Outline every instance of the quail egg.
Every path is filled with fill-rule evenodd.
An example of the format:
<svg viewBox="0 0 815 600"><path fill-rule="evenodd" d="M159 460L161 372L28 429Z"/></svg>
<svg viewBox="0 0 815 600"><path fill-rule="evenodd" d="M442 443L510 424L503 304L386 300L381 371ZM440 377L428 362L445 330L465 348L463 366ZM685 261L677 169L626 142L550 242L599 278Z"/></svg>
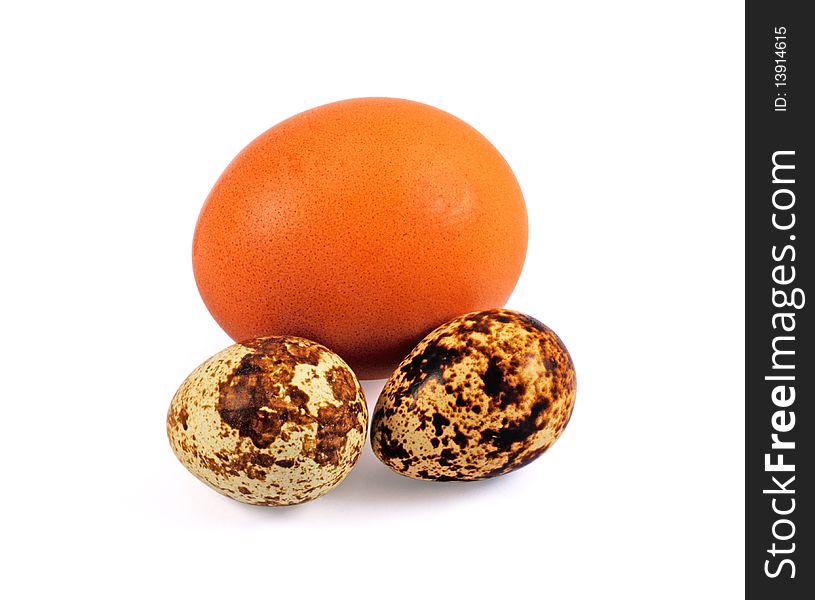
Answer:
<svg viewBox="0 0 815 600"><path fill-rule="evenodd" d="M532 317L511 310L493 309L464 315L435 329L405 358L385 385L373 413L371 439L373 451L382 462L400 474L426 480L477 480L501 475L522 467L540 456L558 439L569 421L575 399L576 385L574 365L565 345L553 331Z"/></svg>
<svg viewBox="0 0 815 600"><path fill-rule="evenodd" d="M230 346L203 363L183 382L172 400L167 416L167 431L174 454L193 475L220 493L245 503L277 506L301 503L318 497L336 487L348 474L361 454L367 429L367 408L362 389L355 375L341 358L320 344L297 337L270 337L254 339Z"/></svg>

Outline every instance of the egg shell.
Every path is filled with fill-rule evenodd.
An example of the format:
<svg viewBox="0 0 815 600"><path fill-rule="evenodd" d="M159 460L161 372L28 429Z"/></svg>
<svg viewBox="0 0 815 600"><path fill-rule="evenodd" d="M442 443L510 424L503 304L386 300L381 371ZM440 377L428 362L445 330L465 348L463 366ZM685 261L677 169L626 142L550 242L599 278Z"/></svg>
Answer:
<svg viewBox="0 0 815 600"><path fill-rule="evenodd" d="M371 439L373 451L382 462L400 474L426 480L477 480L505 474L529 463L545 452L564 430L570 418L576 395L576 382L573 362L564 344L552 330L533 318L515 311L495 309L465 315L441 326L428 335L404 360L386 384L379 398L372 418Z"/></svg>
<svg viewBox="0 0 815 600"><path fill-rule="evenodd" d="M295 335L314 340L336 351L363 379L387 377L419 340L437 325L465 312L503 305L511 293L523 266L527 245L527 213L519 184L505 159L487 139L467 123L439 109L416 102L392 98L360 98L320 106L287 119L260 135L238 154L216 182L200 212L193 240L193 267L200 294L215 320L235 340L271 335Z"/></svg>
<svg viewBox="0 0 815 600"><path fill-rule="evenodd" d="M316 342L294 337L273 337L252 340L230 346L203 363L189 375L173 397L167 416L167 432L173 451L184 466L199 479L220 493L245 503L276 506L296 504L317 498L339 484L350 471L360 456L367 431L368 413L363 391L352 371L336 354Z"/></svg>

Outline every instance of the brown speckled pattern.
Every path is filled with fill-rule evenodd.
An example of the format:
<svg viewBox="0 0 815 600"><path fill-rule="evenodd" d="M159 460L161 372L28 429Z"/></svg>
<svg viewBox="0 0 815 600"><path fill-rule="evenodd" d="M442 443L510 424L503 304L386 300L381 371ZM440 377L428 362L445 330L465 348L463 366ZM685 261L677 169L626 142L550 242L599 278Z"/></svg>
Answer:
<svg viewBox="0 0 815 600"><path fill-rule="evenodd" d="M184 382L174 396L167 417L167 432L173 451L191 473L217 491L242 502L261 505L290 505L317 498L339 484L355 464L363 448L367 427L367 407L362 389L353 373L337 355L319 344L297 337L270 337L234 344L203 363Z"/></svg>
<svg viewBox="0 0 815 600"><path fill-rule="evenodd" d="M435 329L408 355L388 381L379 397L372 419L371 441L374 452L381 461L399 473L414 478L432 480L477 480L504 474L524 466L542 454L559 437L569 420L575 400L576 386L574 365L566 348L554 332L533 318L510 310L494 309L465 315Z"/></svg>

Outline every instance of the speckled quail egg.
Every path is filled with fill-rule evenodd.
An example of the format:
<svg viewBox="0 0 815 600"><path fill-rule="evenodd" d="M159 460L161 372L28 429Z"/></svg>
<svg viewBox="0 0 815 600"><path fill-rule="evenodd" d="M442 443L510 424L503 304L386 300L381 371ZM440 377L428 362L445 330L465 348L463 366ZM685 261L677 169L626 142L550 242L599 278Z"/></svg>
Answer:
<svg viewBox="0 0 815 600"><path fill-rule="evenodd" d="M435 329L405 358L386 384L379 398L372 418L371 441L374 452L381 461L400 474L426 480L477 480L501 475L522 467L537 458L555 442L568 423L575 400L576 384L574 365L566 347L552 330L530 316L504 309L494 309L464 315Z"/></svg>
<svg viewBox="0 0 815 600"><path fill-rule="evenodd" d="M297 337L267 337L232 345L206 361L190 374L175 394L167 414L167 431L172 448L181 463L196 477L220 493L249 504L281 506L301 503L321 496L339 484L348 474L360 456L367 431L367 408L362 389L355 375L341 358L320 344Z"/></svg>

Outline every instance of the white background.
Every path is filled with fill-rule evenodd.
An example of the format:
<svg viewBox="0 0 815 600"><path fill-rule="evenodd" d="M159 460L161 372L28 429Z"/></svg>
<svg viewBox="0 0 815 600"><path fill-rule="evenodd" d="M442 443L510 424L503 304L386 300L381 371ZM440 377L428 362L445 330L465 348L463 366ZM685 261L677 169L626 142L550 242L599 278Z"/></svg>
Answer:
<svg viewBox="0 0 815 600"><path fill-rule="evenodd" d="M0 255L2 262L2 562L2 597L339 597L734 598L743 595L743 3L656 2L446 3L406 2L258 3L132 3L4 3L0 16ZM514 169L527 198L531 242L525 268L509 307L532 314L556 330L571 350L578 370L578 398L571 423L559 442L536 463L503 478L472 484L433 484L404 479L378 463L367 447L359 465L338 489L313 503L284 509L251 508L222 497L199 483L176 461L165 438L164 418L172 393L194 366L231 342L206 312L196 290L190 263L191 236L200 206L223 167L257 134L294 113L331 101L369 95L405 97L438 106L468 121L496 145ZM382 383L365 384L372 405Z"/></svg>

